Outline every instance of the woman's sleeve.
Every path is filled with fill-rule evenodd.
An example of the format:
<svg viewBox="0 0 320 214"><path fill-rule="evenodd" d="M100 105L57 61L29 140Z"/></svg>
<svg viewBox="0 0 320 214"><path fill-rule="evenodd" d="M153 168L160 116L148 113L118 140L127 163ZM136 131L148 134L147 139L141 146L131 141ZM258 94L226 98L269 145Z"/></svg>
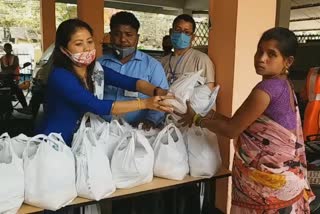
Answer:
<svg viewBox="0 0 320 214"><path fill-rule="evenodd" d="M127 90L132 91L136 91L136 83L139 79L127 76L119 73L107 67L103 66L105 83L106 85L110 85Z"/></svg>
<svg viewBox="0 0 320 214"><path fill-rule="evenodd" d="M284 91L287 83L285 81L278 79L269 79L259 82L255 87L255 89L258 89L263 91L267 93L269 96L271 100L275 100L279 98Z"/></svg>
<svg viewBox="0 0 320 214"><path fill-rule="evenodd" d="M82 112L91 112L100 115L108 115L110 114L113 102L112 100L100 100L94 96L91 92L87 90L83 87L78 79L70 72L66 70L62 69L54 69L49 78L48 83L48 88L55 92L56 96L59 96L68 102L74 104L75 108L79 108Z"/></svg>

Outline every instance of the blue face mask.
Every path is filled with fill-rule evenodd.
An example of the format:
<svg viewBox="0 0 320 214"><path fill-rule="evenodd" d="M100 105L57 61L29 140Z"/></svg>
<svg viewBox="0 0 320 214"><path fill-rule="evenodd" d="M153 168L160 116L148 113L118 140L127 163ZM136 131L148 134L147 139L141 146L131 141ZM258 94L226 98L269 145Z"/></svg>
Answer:
<svg viewBox="0 0 320 214"><path fill-rule="evenodd" d="M132 54L136 51L136 48L135 47L121 48L114 45L113 46L113 50L116 56L120 59L122 59Z"/></svg>
<svg viewBox="0 0 320 214"><path fill-rule="evenodd" d="M184 49L189 47L190 45L191 40L191 36L186 35L188 34L175 32L171 34L171 40L172 44L175 49Z"/></svg>

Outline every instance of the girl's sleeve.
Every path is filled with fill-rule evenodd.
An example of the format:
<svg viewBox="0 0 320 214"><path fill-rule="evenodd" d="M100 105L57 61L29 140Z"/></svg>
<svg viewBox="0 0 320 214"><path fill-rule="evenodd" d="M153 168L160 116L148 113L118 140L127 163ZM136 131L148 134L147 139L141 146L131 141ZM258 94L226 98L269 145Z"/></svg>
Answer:
<svg viewBox="0 0 320 214"><path fill-rule="evenodd" d="M120 88L130 91L136 91L136 84L139 79L127 76L119 73L107 67L103 66L105 83L107 85L111 85ZM141 72L143 72L142 70Z"/></svg>
<svg viewBox="0 0 320 214"><path fill-rule="evenodd" d="M79 108L82 112L91 112L100 115L108 115L110 114L113 102L112 100L100 100L97 98L89 91L83 87L78 79L70 72L64 69L54 69L49 78L48 83L48 87L56 92L56 96L60 96L68 102L74 104L75 108Z"/></svg>

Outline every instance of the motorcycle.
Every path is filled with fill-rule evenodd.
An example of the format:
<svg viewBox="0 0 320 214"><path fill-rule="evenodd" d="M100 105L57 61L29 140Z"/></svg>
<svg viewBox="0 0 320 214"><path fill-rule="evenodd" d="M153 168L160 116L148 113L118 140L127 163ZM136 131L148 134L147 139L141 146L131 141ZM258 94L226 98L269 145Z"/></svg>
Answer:
<svg viewBox="0 0 320 214"><path fill-rule="evenodd" d="M24 77L24 74L15 74L3 72L0 72L0 120L3 120L8 119L11 117L14 107L12 104L12 102L14 99L12 91L12 84L17 84L17 86L21 89L25 89L28 84L26 81L20 84L19 83L14 81L16 75ZM23 66L19 69L23 69L27 67L33 65L29 62L27 62L23 64ZM30 80L29 82L29 88L30 86Z"/></svg>

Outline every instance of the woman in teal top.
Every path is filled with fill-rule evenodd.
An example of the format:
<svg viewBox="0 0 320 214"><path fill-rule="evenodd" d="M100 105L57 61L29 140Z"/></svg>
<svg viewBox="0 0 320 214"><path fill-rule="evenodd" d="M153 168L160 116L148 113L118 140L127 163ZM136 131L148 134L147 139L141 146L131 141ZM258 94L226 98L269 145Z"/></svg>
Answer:
<svg viewBox="0 0 320 214"><path fill-rule="evenodd" d="M161 111L170 112L172 108L164 103L163 100L173 98L170 96L166 96L167 91L160 88L156 87L145 81L119 74L113 70L103 67L104 71L104 79L105 83L131 91L138 91L150 96L155 96L145 99L139 99L131 101L122 101L100 100L93 95L94 86L92 78L93 68L95 64L96 53L93 37L93 30L88 24L78 19L71 19L61 23L56 32L56 37L55 48L53 54L53 64L54 68L49 76L46 94L46 104L44 118L38 127L36 127L36 133L48 134L52 132L61 133L67 144L71 146L72 137L77 128L77 121L81 119L82 115L87 112L91 112L99 115L114 114L123 114L129 112L145 109L157 110Z"/></svg>

